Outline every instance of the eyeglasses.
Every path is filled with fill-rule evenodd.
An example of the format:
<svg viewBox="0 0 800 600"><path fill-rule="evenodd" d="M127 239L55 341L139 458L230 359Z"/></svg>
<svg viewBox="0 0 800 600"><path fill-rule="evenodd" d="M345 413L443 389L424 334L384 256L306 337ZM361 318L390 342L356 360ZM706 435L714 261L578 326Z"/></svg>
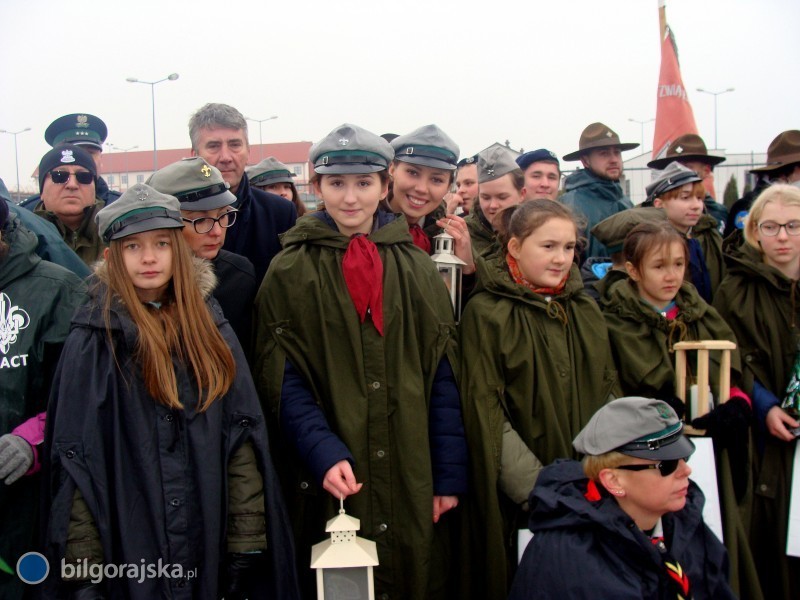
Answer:
<svg viewBox="0 0 800 600"><path fill-rule="evenodd" d="M210 232L216 223L222 228L228 228L235 224L237 211L239 210L232 209L216 218L210 217L203 217L195 219L182 218L182 220L188 223L191 223L197 234L204 234Z"/></svg>
<svg viewBox="0 0 800 600"><path fill-rule="evenodd" d="M800 221L791 221L786 223L780 224L773 221L766 221L758 225L759 232L768 237L773 237L778 235L781 228L785 228L787 234L791 236L796 236L800 235Z"/></svg>
<svg viewBox="0 0 800 600"><path fill-rule="evenodd" d="M617 469L621 469L633 471L640 471L654 469L658 469L662 477L665 477L670 475L676 471L680 460L687 460L685 459L672 459L668 460L664 460L654 464L621 465L616 467Z"/></svg>
<svg viewBox="0 0 800 600"><path fill-rule="evenodd" d="M77 182L82 185L90 185L94 180L94 175L87 171L83 171L72 173L68 171L53 170L49 172L51 179L54 184L64 184L68 182L71 175L74 175Z"/></svg>

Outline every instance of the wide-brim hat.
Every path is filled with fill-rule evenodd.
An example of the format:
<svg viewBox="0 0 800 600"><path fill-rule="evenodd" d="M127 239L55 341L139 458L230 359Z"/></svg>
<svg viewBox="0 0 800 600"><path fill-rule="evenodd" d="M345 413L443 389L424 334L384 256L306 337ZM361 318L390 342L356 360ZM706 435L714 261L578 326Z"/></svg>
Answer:
<svg viewBox="0 0 800 600"><path fill-rule="evenodd" d="M293 183L293 179L295 175L285 164L273 157L267 157L255 165L246 167L245 171L247 174L251 184L257 186L264 186L279 183Z"/></svg>
<svg viewBox="0 0 800 600"><path fill-rule="evenodd" d="M685 134L680 136L669 145L664 157L652 160L646 164L649 168L660 170L664 169L671 163L675 161L698 161L713 166L725 161L725 157L709 154L706 145L700 136L696 134Z"/></svg>
<svg viewBox="0 0 800 600"><path fill-rule="evenodd" d="M580 160L581 156L587 152L594 149L609 147L619 147L621 151L630 150L639 147L640 143L622 143L617 133L607 126L599 122L591 124L584 129L580 137L579 144L579 149L562 157L564 161L575 161Z"/></svg>
<svg viewBox="0 0 800 600"><path fill-rule="evenodd" d="M99 117L86 113L77 113L62 116L52 122L47 128L44 135L46 142L53 147L67 143L82 146L89 146L102 151L104 143L107 137L107 126Z"/></svg>
<svg viewBox="0 0 800 600"><path fill-rule="evenodd" d="M234 204L238 199L230 190L230 185L224 180L220 171L215 167L209 164L202 157L196 156L183 159L156 171L147 181L147 185L164 194L176 197L180 203L180 209L188 211L206 211L215 210Z"/></svg>
<svg viewBox="0 0 800 600"><path fill-rule="evenodd" d="M754 173L769 172L786 166L791 164L800 162L800 130L789 130L781 133L773 140L769 146L767 154L767 165L762 167L749 170Z"/></svg>

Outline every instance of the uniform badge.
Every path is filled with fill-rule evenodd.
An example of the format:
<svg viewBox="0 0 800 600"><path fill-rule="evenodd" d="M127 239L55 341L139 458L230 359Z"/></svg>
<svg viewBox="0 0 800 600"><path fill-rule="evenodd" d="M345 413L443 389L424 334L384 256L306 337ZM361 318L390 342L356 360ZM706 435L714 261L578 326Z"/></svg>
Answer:
<svg viewBox="0 0 800 600"><path fill-rule="evenodd" d="M62 151L62 157L60 161L62 163L74 163L75 159L73 155L73 151L68 149Z"/></svg>
<svg viewBox="0 0 800 600"><path fill-rule="evenodd" d="M660 416L665 419L670 417L671 413L670 409L666 403L662 404L660 404L657 409Z"/></svg>
<svg viewBox="0 0 800 600"><path fill-rule="evenodd" d="M142 187L136 190L137 198L137 199L141 201L145 201L149 196L148 192L145 188Z"/></svg>
<svg viewBox="0 0 800 600"><path fill-rule="evenodd" d="M201 174L202 172L203 176L207 178L210 177L211 173L209 166L204 164L201 169Z"/></svg>
<svg viewBox="0 0 800 600"><path fill-rule="evenodd" d="M605 135L609 138L613 137L613 133L609 130L607 130Z"/></svg>
<svg viewBox="0 0 800 600"><path fill-rule="evenodd" d="M349 142L350 140L346 138L340 138L338 141L339 145L344 146L346 146Z"/></svg>
<svg viewBox="0 0 800 600"><path fill-rule="evenodd" d="M77 118L76 123L76 127L87 128L89 127L88 120L88 116L84 115L78 115Z"/></svg>
<svg viewBox="0 0 800 600"><path fill-rule="evenodd" d="M496 171L492 168L487 168L486 171L487 175L491 177L494 176L494 171Z"/></svg>
<svg viewBox="0 0 800 600"><path fill-rule="evenodd" d="M677 154L681 154L684 150L682 146L677 146L675 150L676 155Z"/></svg>

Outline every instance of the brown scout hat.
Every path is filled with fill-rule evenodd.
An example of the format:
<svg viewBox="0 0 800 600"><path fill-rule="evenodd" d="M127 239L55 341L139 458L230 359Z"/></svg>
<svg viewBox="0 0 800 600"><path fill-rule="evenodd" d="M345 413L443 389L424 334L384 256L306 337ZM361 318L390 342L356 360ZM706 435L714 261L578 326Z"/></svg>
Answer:
<svg viewBox="0 0 800 600"><path fill-rule="evenodd" d="M767 165L759 168L751 169L750 172L769 172L791 164L800 162L800 130L788 130L779 134L770 144L767 153Z"/></svg>
<svg viewBox="0 0 800 600"><path fill-rule="evenodd" d="M575 161L580 160L582 154L592 149L617 146L623 151L634 149L641 144L635 143L621 143L618 134L607 126L599 122L591 124L584 129L580 137L578 150L563 156L563 161Z"/></svg>
<svg viewBox="0 0 800 600"><path fill-rule="evenodd" d="M709 154L706 145L700 136L696 134L685 134L680 136L670 144L664 157L652 160L647 164L648 168L661 170L665 168L671 163L677 160L699 161L709 165L714 166L726 160L724 157Z"/></svg>

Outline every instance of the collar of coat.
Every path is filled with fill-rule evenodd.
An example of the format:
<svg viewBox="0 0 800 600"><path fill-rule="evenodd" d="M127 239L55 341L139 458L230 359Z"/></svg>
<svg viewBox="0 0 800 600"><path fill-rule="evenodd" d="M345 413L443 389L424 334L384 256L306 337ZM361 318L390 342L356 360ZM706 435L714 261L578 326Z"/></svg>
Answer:
<svg viewBox="0 0 800 600"><path fill-rule="evenodd" d="M603 303L603 311L609 313L616 313L622 318L643 323L652 328L668 330L669 326L669 321L651 306L641 299L637 291L631 284L629 279L625 278L613 284L607 293ZM702 319L708 310L708 305L704 302L691 284L683 282L675 298L675 302L680 310L678 318L687 323Z"/></svg>
<svg viewBox="0 0 800 600"><path fill-rule="evenodd" d="M296 245L311 244L346 250L349 243L350 237L339 232L329 214L324 211L317 211L297 219L296 225L281 237L281 242L284 248ZM404 215L396 215L379 209L375 216L375 226L368 238L378 246L382 246L407 243L413 245L413 241Z"/></svg>

